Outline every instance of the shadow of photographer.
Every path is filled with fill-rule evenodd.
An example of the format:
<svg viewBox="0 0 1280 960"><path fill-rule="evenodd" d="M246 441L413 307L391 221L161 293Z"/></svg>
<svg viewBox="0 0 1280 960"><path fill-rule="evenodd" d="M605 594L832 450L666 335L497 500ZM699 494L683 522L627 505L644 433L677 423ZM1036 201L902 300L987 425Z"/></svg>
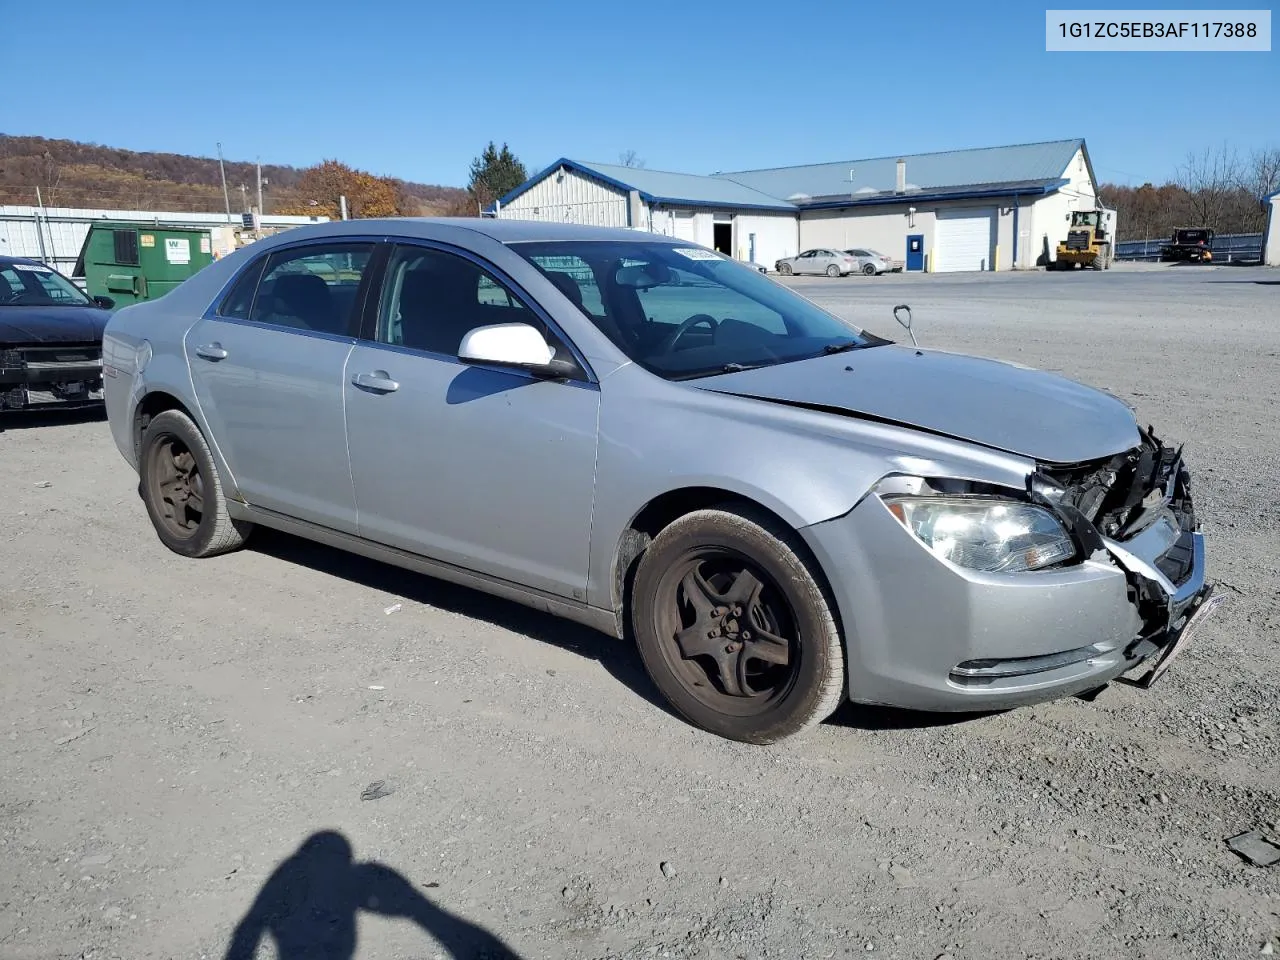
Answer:
<svg viewBox="0 0 1280 960"><path fill-rule="evenodd" d="M409 919L438 942L454 960L520 960L519 955L486 930L433 904L399 873L379 862L354 862L350 842L337 831L320 831L307 838L297 851L277 866L232 934L223 960L253 960L264 936L274 939L278 960L352 960L356 956L358 912L365 911L387 917Z"/></svg>

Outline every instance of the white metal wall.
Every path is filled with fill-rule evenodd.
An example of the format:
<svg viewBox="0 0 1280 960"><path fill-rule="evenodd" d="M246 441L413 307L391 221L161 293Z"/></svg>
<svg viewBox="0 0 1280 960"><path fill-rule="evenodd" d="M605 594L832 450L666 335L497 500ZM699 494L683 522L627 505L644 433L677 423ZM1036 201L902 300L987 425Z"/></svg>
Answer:
<svg viewBox="0 0 1280 960"><path fill-rule="evenodd" d="M1269 266L1280 266L1280 192L1270 197L1268 206L1266 226L1263 236L1263 262Z"/></svg>
<svg viewBox="0 0 1280 960"><path fill-rule="evenodd" d="M0 205L0 254L37 259L43 257L56 269L68 276L72 273L91 223L102 220L125 221L154 226L218 226L227 224L226 213L196 213L78 208L41 208L23 205ZM280 228L327 221L327 217L269 215L259 218L263 228Z"/></svg>
<svg viewBox="0 0 1280 960"><path fill-rule="evenodd" d="M795 256L798 252L799 234L798 218L795 214L782 212L776 214L757 211L736 215L734 223L735 258L746 261L751 255L751 234L755 234L754 262L773 270L776 261L785 257Z"/></svg>
<svg viewBox="0 0 1280 960"><path fill-rule="evenodd" d="M498 216L505 219L531 220L565 222L601 226L627 227L627 197L625 192L574 171L562 168L549 174L524 193L499 209Z"/></svg>
<svg viewBox="0 0 1280 960"><path fill-rule="evenodd" d="M700 209L659 207L650 212L648 227L655 233L681 238L714 249L714 227L718 217L731 216L732 230L732 255L737 259L746 261L750 256L750 234L755 233L755 262L772 269L774 262L783 257L793 256L797 251L799 229L796 215L788 212L769 213L765 211L735 212L731 209L717 211Z"/></svg>
<svg viewBox="0 0 1280 960"><path fill-rule="evenodd" d="M933 203L918 207L914 215L909 214L910 203L894 204L861 209L853 208L802 212L799 224L799 251L820 247L843 249L859 247L874 249L899 262L905 262L907 236L922 234L926 253L936 253L938 211L957 212L968 210L993 214L989 200L987 206L951 202ZM1010 201L995 201L996 247L991 254L995 268L1003 271L1013 267L1013 209ZM1035 251L1027 251L1028 235L1020 238L1019 258L1023 267L1035 265ZM1024 201L1019 217L1020 232L1030 235L1032 206Z"/></svg>
<svg viewBox="0 0 1280 960"><path fill-rule="evenodd" d="M799 226L799 247L801 251L817 247L840 249L869 248L876 250L896 261L905 261L907 235L923 234L926 252L933 247L935 218L932 207L916 211L913 227L907 204L858 209L854 208L810 211L802 214Z"/></svg>

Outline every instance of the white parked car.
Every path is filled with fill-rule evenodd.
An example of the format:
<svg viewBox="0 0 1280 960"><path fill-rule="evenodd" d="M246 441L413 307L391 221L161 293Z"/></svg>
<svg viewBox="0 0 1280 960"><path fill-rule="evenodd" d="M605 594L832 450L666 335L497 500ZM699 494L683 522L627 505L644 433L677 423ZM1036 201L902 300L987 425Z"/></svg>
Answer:
<svg viewBox="0 0 1280 960"><path fill-rule="evenodd" d="M861 269L857 259L842 251L823 248L816 248L802 252L797 256L779 260L775 265L778 272L783 275L802 274L826 275L832 277L846 276Z"/></svg>

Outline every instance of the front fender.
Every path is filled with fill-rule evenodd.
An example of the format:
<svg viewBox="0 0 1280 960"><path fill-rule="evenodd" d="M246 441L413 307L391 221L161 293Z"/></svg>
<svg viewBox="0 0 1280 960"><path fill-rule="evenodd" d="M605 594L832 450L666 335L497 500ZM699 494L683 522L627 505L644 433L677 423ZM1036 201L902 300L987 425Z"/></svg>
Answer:
<svg viewBox="0 0 1280 960"><path fill-rule="evenodd" d="M761 505L797 530L847 514L882 477L894 473L963 479L1024 490L1035 464L1027 459L902 427L666 383L637 368L629 366L603 381L596 491L593 513L588 603L608 609L614 607L614 569L621 544L637 515L659 496L696 487L721 490Z"/></svg>

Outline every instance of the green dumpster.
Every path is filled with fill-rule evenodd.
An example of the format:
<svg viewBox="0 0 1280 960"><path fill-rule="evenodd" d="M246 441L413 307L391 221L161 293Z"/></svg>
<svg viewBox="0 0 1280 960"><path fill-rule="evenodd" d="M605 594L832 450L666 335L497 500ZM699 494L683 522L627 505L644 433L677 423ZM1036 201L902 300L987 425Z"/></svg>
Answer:
<svg viewBox="0 0 1280 960"><path fill-rule="evenodd" d="M91 224L74 271L75 276L84 278L87 293L91 296L105 296L113 299L117 308L139 302L158 298L213 261L210 229L179 227L153 227L135 223L102 221Z"/></svg>

